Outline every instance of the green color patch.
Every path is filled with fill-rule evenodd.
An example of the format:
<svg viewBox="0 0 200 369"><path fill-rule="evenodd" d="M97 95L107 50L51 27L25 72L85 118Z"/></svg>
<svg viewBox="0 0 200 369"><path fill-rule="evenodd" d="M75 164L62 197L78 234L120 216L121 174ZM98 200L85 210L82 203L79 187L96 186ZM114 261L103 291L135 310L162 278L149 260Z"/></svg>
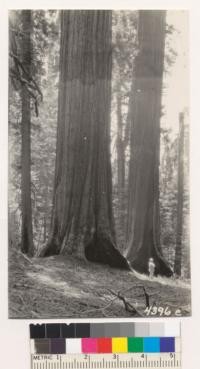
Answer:
<svg viewBox="0 0 200 369"><path fill-rule="evenodd" d="M128 352L143 352L143 338L141 337L128 337Z"/></svg>

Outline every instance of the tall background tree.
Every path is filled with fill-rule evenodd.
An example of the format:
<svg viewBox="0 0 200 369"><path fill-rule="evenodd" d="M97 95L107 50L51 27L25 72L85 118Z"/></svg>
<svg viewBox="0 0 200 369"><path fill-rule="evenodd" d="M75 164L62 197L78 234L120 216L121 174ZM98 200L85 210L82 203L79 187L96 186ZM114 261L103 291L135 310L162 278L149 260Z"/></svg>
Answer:
<svg viewBox="0 0 200 369"><path fill-rule="evenodd" d="M179 129L178 152L178 177L177 200L177 218L176 241L175 255L174 268L174 272L179 276L181 276L182 265L183 243L182 239L183 237L183 217L184 195L184 113L180 113L179 118Z"/></svg>
<svg viewBox="0 0 200 369"><path fill-rule="evenodd" d="M18 44L15 36L17 31L10 27L10 57L11 55L10 71L12 86L16 87L20 91L21 105L21 185L21 251L33 256L34 252L32 218L31 189L31 96L33 88L32 79L32 48L31 39L32 23L31 10L22 10L19 17L20 18L21 28L20 32L21 36L20 42Z"/></svg>
<svg viewBox="0 0 200 369"><path fill-rule="evenodd" d="M27 90L27 85L25 82L22 86L21 96L22 104L22 119L21 123L22 145L21 157L22 175L22 182L21 186L22 190L22 215L21 238L21 251L30 255L34 254L32 219L31 189L31 132L30 134L31 126L31 105L30 96ZM27 74L31 76L32 53L31 40L31 25L32 27L31 10L22 10L22 30L23 34L22 39L23 44L22 49L22 62L24 70L22 76L27 80Z"/></svg>
<svg viewBox="0 0 200 369"><path fill-rule="evenodd" d="M111 127L112 147L112 166L113 188L113 205L116 227L116 238L121 251L124 252L125 244L125 232L127 217L127 197L128 175L129 150L130 142L130 118L133 95L133 77L132 79L134 61L137 53L137 34L138 12L120 11L113 11L112 17L113 21L112 28L112 53L113 59L112 82L112 123Z"/></svg>
<svg viewBox="0 0 200 369"><path fill-rule="evenodd" d="M9 234L11 242L15 242L20 243L21 251L32 256L35 252L33 238L37 239L38 228L37 225L39 218L35 211L36 207L37 188L34 182L37 177L38 167L35 171L34 165L36 161L35 154L31 148L35 146L34 141L35 132L40 130L40 122L38 106L41 101L43 96L41 90L40 85L44 86L42 79L45 73L44 68L44 56L46 51L47 41L47 35L52 27L52 19L51 12L23 10L21 11L10 11L9 42L9 74L10 78L9 91L9 141L10 153L9 157L11 169L9 187L12 187L12 195L10 199L9 223L13 225L15 235ZM21 230L21 237L18 231L19 227ZM41 150L39 156L41 159ZM41 189L42 181L40 181ZM13 148L15 151L13 155Z"/></svg>
<svg viewBox="0 0 200 369"><path fill-rule="evenodd" d="M161 107L162 85L164 62L165 32L165 11L153 11L145 10L139 12L139 29L138 33L139 51L135 63L134 96L134 102L133 106L134 114L134 118L132 122L131 141L131 151L129 177L129 197L128 220L127 232L128 242L128 251L127 256L133 268L141 272L148 272L148 261L150 257L154 258L156 268L154 272L170 276L172 272L160 253L159 207L159 177L160 127Z"/></svg>

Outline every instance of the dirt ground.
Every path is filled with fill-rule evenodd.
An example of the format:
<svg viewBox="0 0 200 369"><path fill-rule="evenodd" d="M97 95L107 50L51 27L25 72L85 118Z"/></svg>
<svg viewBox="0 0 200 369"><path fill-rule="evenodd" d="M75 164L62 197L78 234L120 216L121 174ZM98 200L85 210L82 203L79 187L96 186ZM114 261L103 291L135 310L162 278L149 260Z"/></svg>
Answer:
<svg viewBox="0 0 200 369"><path fill-rule="evenodd" d="M69 256L55 256L47 258L37 258L29 259L20 253L12 250L9 256L9 318L27 318L31 319L38 318L94 318L105 317L109 318L118 317L130 318L131 317L146 317L149 312L151 317L166 316L174 316L178 315L186 316L190 315L190 285L189 281L185 281L158 277L150 280L147 276L141 275L135 272L124 271L111 268L107 266L83 261L78 261ZM149 298L149 303L151 310L146 309L146 302L143 286ZM125 303L121 300L125 297Z"/></svg>

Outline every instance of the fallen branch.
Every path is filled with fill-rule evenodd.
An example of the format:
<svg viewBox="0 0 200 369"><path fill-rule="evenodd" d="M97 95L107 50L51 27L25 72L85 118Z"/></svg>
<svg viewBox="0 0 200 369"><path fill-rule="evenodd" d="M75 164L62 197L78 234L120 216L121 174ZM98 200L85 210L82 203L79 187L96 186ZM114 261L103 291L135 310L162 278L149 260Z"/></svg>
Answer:
<svg viewBox="0 0 200 369"><path fill-rule="evenodd" d="M20 251L17 250L17 252L19 256L24 258L25 260L26 258L26 262L27 261L31 264L33 264L32 260L25 254Z"/></svg>
<svg viewBox="0 0 200 369"><path fill-rule="evenodd" d="M146 307L150 307L150 302L149 295L146 291L145 287L143 285L142 287L143 289L146 302Z"/></svg>
<svg viewBox="0 0 200 369"><path fill-rule="evenodd" d="M110 292L122 301L123 301L125 308L125 310L135 316L136 315L140 316L140 317L142 316L132 304L126 300L126 298L122 295L120 291L117 293L113 292L115 291L109 290Z"/></svg>
<svg viewBox="0 0 200 369"><path fill-rule="evenodd" d="M123 301L125 308L126 311L131 313L133 315L137 315L142 316L136 309L133 305L126 300L126 298L119 293L118 294L118 298Z"/></svg>
<svg viewBox="0 0 200 369"><path fill-rule="evenodd" d="M126 289L122 292L126 293L132 290L132 289L141 288L143 289L145 299L146 305L146 307L149 307L150 305L150 300L149 295L146 291L145 287L142 285L138 285L136 286L132 286L127 289ZM113 294L114 294L112 290L108 289L108 291L112 293ZM119 291L117 292L121 294L122 290ZM116 293L115 294L116 296Z"/></svg>
<svg viewBox="0 0 200 369"><path fill-rule="evenodd" d="M32 310L31 309L31 313L33 317L37 318L41 318L40 314L35 312Z"/></svg>
<svg viewBox="0 0 200 369"><path fill-rule="evenodd" d="M117 300L118 296L114 298L110 301L109 302L108 304L102 307L97 308L89 310L86 310L81 313L84 314L85 314L93 312L99 311L103 310L102 311L106 309L111 306L114 301Z"/></svg>
<svg viewBox="0 0 200 369"><path fill-rule="evenodd" d="M82 314L86 314L98 311L102 311L103 314L105 310L111 306L113 302L117 300L117 299L121 300L124 304L125 308L125 310L133 315L143 316L137 311L137 310L134 305L127 301L126 297L123 296L121 291L116 292L112 290L108 289L107 290L115 296L109 303L102 307L97 308L83 311ZM138 285L140 286L132 286L125 290L124 289L124 293L126 293L133 289L138 288L142 288L144 293L146 303L146 307L149 307L149 296L144 286Z"/></svg>

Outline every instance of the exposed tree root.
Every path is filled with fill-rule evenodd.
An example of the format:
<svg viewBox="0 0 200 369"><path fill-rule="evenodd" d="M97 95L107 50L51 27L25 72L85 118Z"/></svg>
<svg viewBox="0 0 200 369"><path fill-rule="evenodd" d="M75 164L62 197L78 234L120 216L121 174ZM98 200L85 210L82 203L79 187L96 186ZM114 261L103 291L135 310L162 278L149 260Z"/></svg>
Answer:
<svg viewBox="0 0 200 369"><path fill-rule="evenodd" d="M130 268L129 264L127 260L120 252L115 246L113 242L104 236L103 235L99 236L95 234L92 240L87 244L85 248L85 252L86 258L90 261L109 265L112 267L121 269L130 270Z"/></svg>
<svg viewBox="0 0 200 369"><path fill-rule="evenodd" d="M149 274L148 267L149 256L145 254L143 249L140 249L139 251L135 253L135 257L133 257L129 256L128 259L132 268L140 273ZM170 277L173 275L173 271L164 259L157 250L153 250L155 251L151 254L151 257L153 257L155 265L155 276L159 275L164 276Z"/></svg>
<svg viewBox="0 0 200 369"><path fill-rule="evenodd" d="M103 235L98 235L95 233L92 239L89 243L85 245L84 253L87 260L93 262L105 264L110 266L116 268L127 270L131 269L127 260L120 252L115 246L113 242L110 239ZM46 257L58 254L60 253L60 247L56 241L53 237L45 246L41 248L38 256L42 257ZM67 247L66 250L67 252Z"/></svg>
<svg viewBox="0 0 200 369"><path fill-rule="evenodd" d="M48 257L54 255L59 255L61 247L60 246L60 242L59 242L54 238L56 237L51 237L48 242L41 247L39 251L37 256L40 257Z"/></svg>

